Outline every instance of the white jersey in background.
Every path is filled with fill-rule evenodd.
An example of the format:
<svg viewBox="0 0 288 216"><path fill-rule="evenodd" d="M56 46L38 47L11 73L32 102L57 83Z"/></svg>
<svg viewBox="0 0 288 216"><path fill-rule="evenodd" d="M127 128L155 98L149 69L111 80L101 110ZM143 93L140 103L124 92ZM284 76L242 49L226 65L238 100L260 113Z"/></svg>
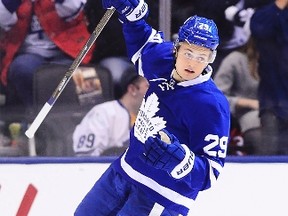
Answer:
<svg viewBox="0 0 288 216"><path fill-rule="evenodd" d="M73 134L73 149L76 155L83 156L99 156L106 150L112 147L122 147L128 144L129 140L130 124L130 116L127 109L117 100L112 100L95 106L88 112L79 125L77 125Z"/></svg>

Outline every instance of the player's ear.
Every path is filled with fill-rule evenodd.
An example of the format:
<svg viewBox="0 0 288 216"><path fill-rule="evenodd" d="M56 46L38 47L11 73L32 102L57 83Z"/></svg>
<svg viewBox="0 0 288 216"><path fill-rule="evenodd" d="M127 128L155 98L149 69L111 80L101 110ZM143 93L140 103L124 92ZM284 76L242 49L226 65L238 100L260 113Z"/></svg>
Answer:
<svg viewBox="0 0 288 216"><path fill-rule="evenodd" d="M209 63L213 63L216 57L217 53L217 51L215 50L213 50L210 57Z"/></svg>

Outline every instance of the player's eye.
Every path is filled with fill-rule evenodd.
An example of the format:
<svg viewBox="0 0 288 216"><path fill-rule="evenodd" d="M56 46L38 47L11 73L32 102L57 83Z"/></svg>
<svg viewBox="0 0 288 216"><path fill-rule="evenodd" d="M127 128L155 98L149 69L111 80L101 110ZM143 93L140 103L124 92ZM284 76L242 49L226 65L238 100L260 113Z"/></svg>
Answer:
<svg viewBox="0 0 288 216"><path fill-rule="evenodd" d="M194 59L194 57L192 53L190 52L184 52L184 56L188 59L190 60Z"/></svg>
<svg viewBox="0 0 288 216"><path fill-rule="evenodd" d="M186 59L192 60L202 63L206 63L207 61L207 59L202 56L199 56L195 54L195 55L191 52L184 52L183 55L184 55Z"/></svg>

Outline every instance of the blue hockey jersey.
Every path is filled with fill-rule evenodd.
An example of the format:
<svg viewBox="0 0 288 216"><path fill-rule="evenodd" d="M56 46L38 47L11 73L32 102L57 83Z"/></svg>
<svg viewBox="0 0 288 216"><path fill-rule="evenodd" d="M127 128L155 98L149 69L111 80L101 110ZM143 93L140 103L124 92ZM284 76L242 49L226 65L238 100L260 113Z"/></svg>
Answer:
<svg viewBox="0 0 288 216"><path fill-rule="evenodd" d="M128 55L139 71L139 74L145 76L148 80L150 85L141 106L134 126L130 134L130 145L126 152L112 164L127 180L139 186L152 199L164 206L187 216L187 214L197 196L198 192L210 188L220 174L223 167L226 155L230 126L230 114L228 102L222 93L216 86L211 78L212 70L210 66L198 77L193 80L178 83L171 77L175 62L172 42L164 42L162 33L151 28L143 19L136 22L123 24L123 30L126 41ZM186 175L179 179L175 179L167 172L157 169L145 164L139 157L144 151L144 142L150 136L154 136L163 128L173 134L179 139L180 143L186 144L195 155L194 165L191 171Z"/></svg>

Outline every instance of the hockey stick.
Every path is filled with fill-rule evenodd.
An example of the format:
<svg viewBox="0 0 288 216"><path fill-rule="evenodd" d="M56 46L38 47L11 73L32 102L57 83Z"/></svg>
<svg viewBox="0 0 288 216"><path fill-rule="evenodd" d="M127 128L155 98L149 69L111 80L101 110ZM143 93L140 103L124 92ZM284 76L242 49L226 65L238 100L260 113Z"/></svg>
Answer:
<svg viewBox="0 0 288 216"><path fill-rule="evenodd" d="M99 22L86 43L75 59L70 67L56 88L54 92L47 102L44 105L26 132L25 133L28 138L32 138L39 127L45 118L64 89L71 78L74 72L78 67L100 34L105 26L108 22L112 16L116 8L112 8L107 10Z"/></svg>

